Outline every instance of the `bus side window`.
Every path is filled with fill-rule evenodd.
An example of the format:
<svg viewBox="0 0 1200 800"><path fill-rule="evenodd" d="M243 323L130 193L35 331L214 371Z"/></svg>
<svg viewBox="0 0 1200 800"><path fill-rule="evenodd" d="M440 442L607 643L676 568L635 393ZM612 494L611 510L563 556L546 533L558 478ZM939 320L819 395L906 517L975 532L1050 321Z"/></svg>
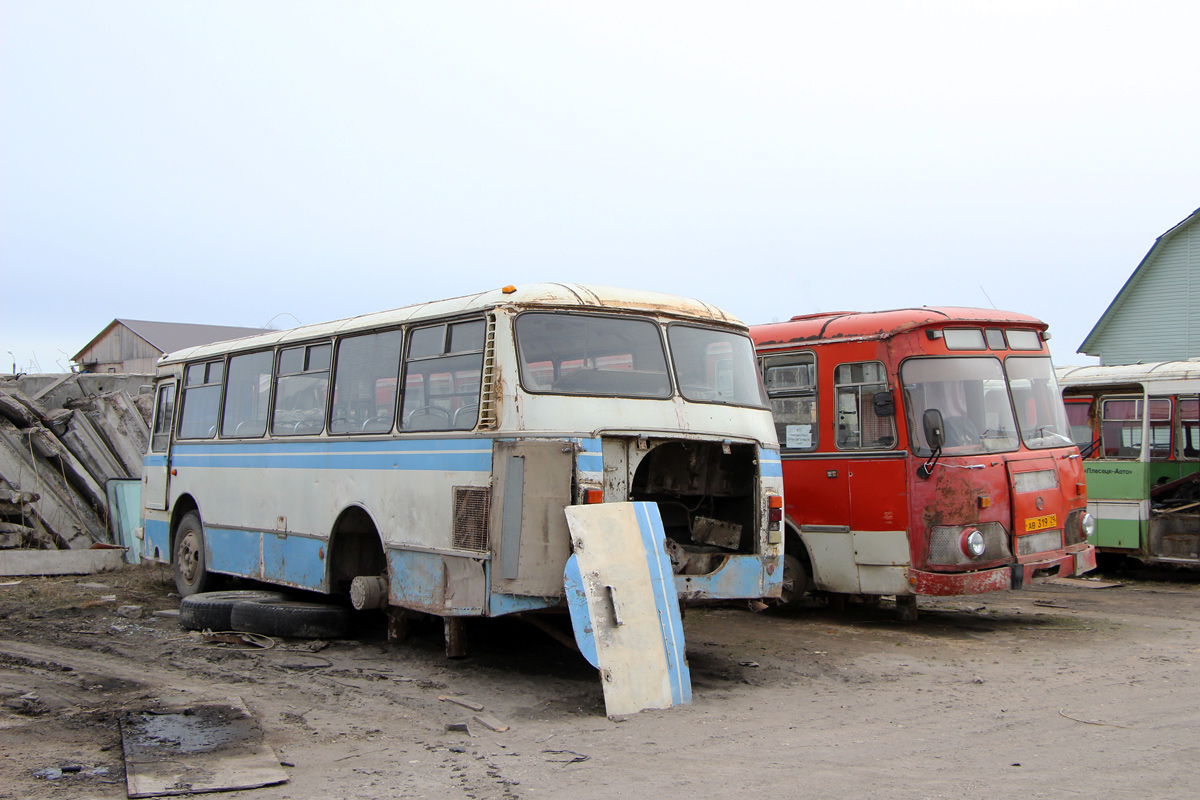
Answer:
<svg viewBox="0 0 1200 800"><path fill-rule="evenodd" d="M817 426L818 416L815 354L811 353L801 353L784 356L766 357L763 362L763 380L770 403L778 438L783 448L791 450L813 451L818 445Z"/></svg>
<svg viewBox="0 0 1200 800"><path fill-rule="evenodd" d="M221 425L221 437L246 438L262 436L266 431L274 352L269 350L234 356L230 359L225 391L225 399Z"/></svg>
<svg viewBox="0 0 1200 800"><path fill-rule="evenodd" d="M151 441L151 452L160 453L167 452L174 417L175 395L176 388L173 382L160 387L155 405L153 431Z"/></svg>
<svg viewBox="0 0 1200 800"><path fill-rule="evenodd" d="M326 400L329 374L331 346L328 342L283 349L279 354L272 421L272 435L297 435L321 433L324 429Z"/></svg>
<svg viewBox="0 0 1200 800"><path fill-rule="evenodd" d="M1142 449L1142 427L1144 404L1142 398L1124 397L1120 398L1105 398L1102 402L1101 428L1104 457L1116 458L1138 458ZM1171 399L1155 398L1149 401L1150 421L1150 455L1154 458L1167 458L1171 451Z"/></svg>
<svg viewBox="0 0 1200 800"><path fill-rule="evenodd" d="M880 362L863 362L839 365L835 370L836 418L836 444L839 449L888 449L895 446L896 436L894 425L894 416L880 416L876 413L874 399L876 394L887 391L887 379L884 365Z"/></svg>
<svg viewBox="0 0 1200 800"><path fill-rule="evenodd" d="M390 431L394 424L402 339L400 329L344 338L338 344L333 383L333 398L330 432L335 434L382 433Z"/></svg>
<svg viewBox="0 0 1200 800"><path fill-rule="evenodd" d="M470 430L476 426L481 387L486 324L482 319L467 322L437 325L413 330L409 335L408 354L405 364L404 390L401 413L403 431Z"/></svg>
<svg viewBox="0 0 1200 800"><path fill-rule="evenodd" d="M1179 417L1181 428L1182 457L1190 459L1200 458L1200 399L1193 397L1191 398L1180 398L1178 401Z"/></svg>
<svg viewBox="0 0 1200 800"><path fill-rule="evenodd" d="M188 365L184 375L184 385L181 393L179 439L209 439L215 437L218 417L224 365L221 360Z"/></svg>

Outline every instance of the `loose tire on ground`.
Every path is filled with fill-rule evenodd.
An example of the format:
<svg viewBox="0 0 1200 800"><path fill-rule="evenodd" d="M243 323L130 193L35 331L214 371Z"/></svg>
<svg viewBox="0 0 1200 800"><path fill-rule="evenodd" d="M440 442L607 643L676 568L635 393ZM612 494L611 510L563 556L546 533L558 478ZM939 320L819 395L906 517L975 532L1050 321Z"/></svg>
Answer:
<svg viewBox="0 0 1200 800"><path fill-rule="evenodd" d="M201 593L182 598L180 605L180 626L187 630L196 630L227 631L231 630L231 613L236 603L251 601L271 601L286 600L286 595L282 592L263 590L233 590Z"/></svg>
<svg viewBox="0 0 1200 800"><path fill-rule="evenodd" d="M182 517L176 529L172 557L173 572L176 587L182 598L205 592L216 587L218 578L207 570L203 526L197 512L191 510Z"/></svg>
<svg viewBox="0 0 1200 800"><path fill-rule="evenodd" d="M279 601L253 601L237 603L233 607L230 620L231 630L247 632L276 637L301 638L337 638L345 635L349 627L351 616L350 610L343 607L325 604L283 600Z"/></svg>

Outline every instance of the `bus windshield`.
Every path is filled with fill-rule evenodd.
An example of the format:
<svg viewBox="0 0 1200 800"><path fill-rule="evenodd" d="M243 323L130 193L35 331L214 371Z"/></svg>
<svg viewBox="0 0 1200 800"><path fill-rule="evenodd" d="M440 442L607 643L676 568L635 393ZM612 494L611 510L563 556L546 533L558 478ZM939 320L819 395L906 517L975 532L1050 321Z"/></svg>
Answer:
<svg viewBox="0 0 1200 800"><path fill-rule="evenodd" d="M659 325L650 319L631 317L613 317L587 313L529 312L517 317L516 330L522 384L527 391L537 393L645 398L666 398L672 395L672 382ZM674 324L667 330L679 392L690 401L732 404L766 408L766 400L754 361L751 339L735 332L692 325Z"/></svg>
<svg viewBox="0 0 1200 800"><path fill-rule="evenodd" d="M658 325L648 319L631 317L613 317L590 314L531 312L516 317L516 332L522 384L527 391L536 393L664 398L671 396L671 387L663 342Z"/></svg>
<svg viewBox="0 0 1200 800"><path fill-rule="evenodd" d="M673 362L681 393L687 400L764 407L769 404L760 377L755 365L753 345L748 337L728 331L677 324L668 327L668 337Z"/></svg>
<svg viewBox="0 0 1200 800"><path fill-rule="evenodd" d="M1011 357L1006 360L1005 365L1023 441L1029 449L1042 449L1072 445L1071 430L1050 359L1043 357Z"/></svg>
<svg viewBox="0 0 1200 800"><path fill-rule="evenodd" d="M901 375L909 418L913 451L927 456L932 451L925 437L922 421L926 410L936 409L942 415L944 435L943 449L947 454L963 455L1015 450L1018 446L1017 430L1001 363L995 358L911 358L902 364Z"/></svg>

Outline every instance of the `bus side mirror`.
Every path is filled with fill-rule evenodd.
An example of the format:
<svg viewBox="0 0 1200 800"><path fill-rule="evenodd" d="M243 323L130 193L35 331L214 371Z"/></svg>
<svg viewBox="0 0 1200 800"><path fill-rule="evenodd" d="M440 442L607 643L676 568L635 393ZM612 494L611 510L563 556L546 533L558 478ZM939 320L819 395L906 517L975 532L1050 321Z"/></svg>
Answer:
<svg viewBox="0 0 1200 800"><path fill-rule="evenodd" d="M895 404L893 396L889 390L876 393L873 397L873 405L876 416L883 417L895 415Z"/></svg>
<svg viewBox="0 0 1200 800"><path fill-rule="evenodd" d="M939 409L934 408L925 410L923 417L923 428L926 440L932 451L936 451L940 450L944 442L944 434L943 419Z"/></svg>

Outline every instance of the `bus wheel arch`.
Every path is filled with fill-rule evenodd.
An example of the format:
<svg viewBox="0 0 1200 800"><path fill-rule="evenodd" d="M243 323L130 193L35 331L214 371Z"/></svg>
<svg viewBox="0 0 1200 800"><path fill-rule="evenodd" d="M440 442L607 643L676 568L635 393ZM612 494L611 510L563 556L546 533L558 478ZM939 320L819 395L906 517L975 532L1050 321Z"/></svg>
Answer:
<svg viewBox="0 0 1200 800"><path fill-rule="evenodd" d="M381 536L373 518L366 509L358 505L352 505L343 510L334 525L329 538L327 575L330 593L348 593L352 579L361 576L387 576L388 571L386 557Z"/></svg>
<svg viewBox="0 0 1200 800"><path fill-rule="evenodd" d="M786 527L784 546L784 556L783 589L781 595L781 605L790 608L800 607L803 597L815 588L811 557L800 533L789 523Z"/></svg>

